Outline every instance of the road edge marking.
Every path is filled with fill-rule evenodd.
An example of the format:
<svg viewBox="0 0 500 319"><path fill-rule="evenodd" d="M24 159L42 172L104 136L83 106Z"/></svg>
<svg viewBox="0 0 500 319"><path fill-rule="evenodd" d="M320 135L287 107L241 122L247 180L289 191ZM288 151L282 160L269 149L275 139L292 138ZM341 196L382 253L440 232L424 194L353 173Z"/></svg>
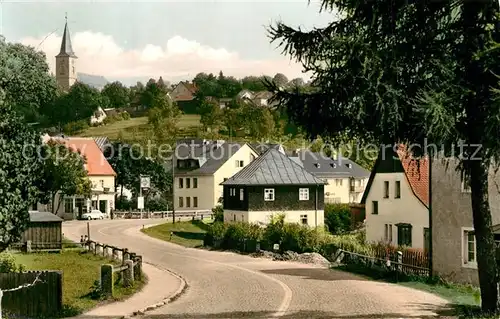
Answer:
<svg viewBox="0 0 500 319"><path fill-rule="evenodd" d="M276 311L270 317L280 317L285 315L288 310L290 306L293 295L292 290L283 282L271 276L264 274L260 272L249 269L235 265L214 261L209 259L205 259L171 252L165 252L165 254L176 255L196 260L217 264L232 268L238 269L265 278L274 282L281 286L284 292L284 296L282 301L280 305ZM141 227L132 227L125 230L125 233L129 233L133 231L137 237L144 237L150 240L158 242L164 244L171 244L171 243L152 237L140 231Z"/></svg>
<svg viewBox="0 0 500 319"><path fill-rule="evenodd" d="M162 271L166 271L175 277L180 280L180 286L173 294L159 302L151 305L142 309L136 311L132 313L131 317L139 316L156 309L164 306L173 302L179 298L185 293L186 293L189 286L186 280L180 275L167 268L158 266L158 265L148 262L143 262ZM126 316L121 318L127 318Z"/></svg>

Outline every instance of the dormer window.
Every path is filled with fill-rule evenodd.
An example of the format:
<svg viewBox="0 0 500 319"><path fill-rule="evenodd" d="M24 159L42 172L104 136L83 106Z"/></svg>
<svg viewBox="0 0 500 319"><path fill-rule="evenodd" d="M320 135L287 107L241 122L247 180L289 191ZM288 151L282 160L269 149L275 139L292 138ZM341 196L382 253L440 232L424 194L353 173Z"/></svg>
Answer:
<svg viewBox="0 0 500 319"><path fill-rule="evenodd" d="M314 165L318 168L320 168L320 163L317 163Z"/></svg>
<svg viewBox="0 0 500 319"><path fill-rule="evenodd" d="M352 164L351 163L347 163L346 165L348 168L352 168Z"/></svg>
<svg viewBox="0 0 500 319"><path fill-rule="evenodd" d="M336 163L330 163L330 165L332 168L336 168Z"/></svg>

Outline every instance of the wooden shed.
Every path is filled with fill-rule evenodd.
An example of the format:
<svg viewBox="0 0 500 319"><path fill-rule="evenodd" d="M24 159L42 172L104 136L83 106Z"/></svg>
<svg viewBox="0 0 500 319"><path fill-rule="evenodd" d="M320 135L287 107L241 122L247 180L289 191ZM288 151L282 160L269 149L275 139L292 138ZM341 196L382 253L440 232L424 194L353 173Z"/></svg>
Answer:
<svg viewBox="0 0 500 319"><path fill-rule="evenodd" d="M33 251L48 250L62 250L62 223L63 219L49 212L29 211L30 219L29 223L21 238L21 244L26 245L26 241L31 241L31 248Z"/></svg>

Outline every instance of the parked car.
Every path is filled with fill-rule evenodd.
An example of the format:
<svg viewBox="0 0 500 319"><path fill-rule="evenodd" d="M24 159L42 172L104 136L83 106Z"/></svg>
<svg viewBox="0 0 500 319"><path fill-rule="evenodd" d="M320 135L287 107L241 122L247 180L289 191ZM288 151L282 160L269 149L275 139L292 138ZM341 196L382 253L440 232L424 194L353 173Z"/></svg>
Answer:
<svg viewBox="0 0 500 319"><path fill-rule="evenodd" d="M104 219L105 217L105 216L101 211L97 210L91 210L93 211L82 214L82 219L90 220L97 219Z"/></svg>

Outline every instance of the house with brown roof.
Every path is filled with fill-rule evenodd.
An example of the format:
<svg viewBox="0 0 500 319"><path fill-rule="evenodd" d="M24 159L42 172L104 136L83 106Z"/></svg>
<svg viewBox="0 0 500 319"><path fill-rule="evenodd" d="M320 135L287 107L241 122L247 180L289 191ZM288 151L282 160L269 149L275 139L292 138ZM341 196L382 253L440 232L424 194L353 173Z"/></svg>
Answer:
<svg viewBox="0 0 500 319"><path fill-rule="evenodd" d="M116 173L108 162L94 138L70 137L53 137L52 139L65 144L68 148L78 153L86 159L85 169L87 169L88 177L92 185L91 189L92 193L91 198L85 198L81 196L66 196L62 199L56 214L66 220L77 219L84 213L93 210L99 210L103 213L109 215L111 210L114 209L115 189L115 181ZM56 203L59 203L59 196L56 196ZM43 139L47 142L47 136Z"/></svg>
<svg viewBox="0 0 500 319"><path fill-rule="evenodd" d="M181 81L173 90L170 94L171 97L174 102L185 101L190 101L194 99L195 97L195 93L197 92L197 88L195 84L193 83Z"/></svg>
<svg viewBox="0 0 500 319"><path fill-rule="evenodd" d="M369 178L361 203L365 204L366 220L366 242L382 242L393 245L427 249L429 244L429 174L428 159L415 160L402 146L391 148L381 151Z"/></svg>

